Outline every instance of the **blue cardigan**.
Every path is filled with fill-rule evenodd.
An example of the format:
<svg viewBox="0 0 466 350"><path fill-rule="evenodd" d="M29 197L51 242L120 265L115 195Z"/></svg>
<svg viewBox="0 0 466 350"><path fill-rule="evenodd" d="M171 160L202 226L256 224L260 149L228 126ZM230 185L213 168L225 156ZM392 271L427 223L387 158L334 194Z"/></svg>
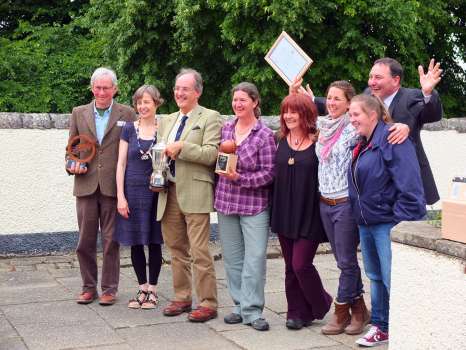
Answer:
<svg viewBox="0 0 466 350"><path fill-rule="evenodd" d="M420 171L414 146L408 138L403 144L389 144L387 140L389 126L380 120L374 130L372 138L368 146L357 157L358 145L353 152L353 164L349 166L348 174L349 194L353 210L357 223L361 225L371 225L383 223L398 223L402 221L422 220L426 213L426 205Z"/></svg>

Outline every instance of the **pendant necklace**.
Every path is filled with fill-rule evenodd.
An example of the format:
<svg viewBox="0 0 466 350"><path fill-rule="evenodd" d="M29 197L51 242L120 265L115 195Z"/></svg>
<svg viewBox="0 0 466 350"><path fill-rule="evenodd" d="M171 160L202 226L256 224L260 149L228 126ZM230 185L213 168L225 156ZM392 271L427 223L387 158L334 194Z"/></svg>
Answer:
<svg viewBox="0 0 466 350"><path fill-rule="evenodd" d="M290 153L288 161L288 165L292 166L293 165L295 164L295 159L294 157L297 151L299 151L300 148L303 142L306 137L304 137L300 140L302 141L298 144L298 139L295 140L295 145L299 146L296 148L298 149L294 150L290 147ZM290 143L292 143L291 132L290 134Z"/></svg>
<svg viewBox="0 0 466 350"><path fill-rule="evenodd" d="M136 130L137 142L139 151L141 155L141 157L140 155L141 160L147 160L151 157L150 155L150 151L154 144L155 144L156 138L156 132L154 135L152 139L152 141L149 147L146 151L143 151L143 150L140 143L139 130L139 125L140 123L138 119Z"/></svg>

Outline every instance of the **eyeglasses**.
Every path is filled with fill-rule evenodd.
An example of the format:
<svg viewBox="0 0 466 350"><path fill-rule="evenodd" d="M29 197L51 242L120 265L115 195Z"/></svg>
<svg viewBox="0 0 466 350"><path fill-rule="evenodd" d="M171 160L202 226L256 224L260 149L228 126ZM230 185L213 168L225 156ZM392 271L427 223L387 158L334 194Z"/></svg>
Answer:
<svg viewBox="0 0 466 350"><path fill-rule="evenodd" d="M174 92L180 92L185 93L193 91L195 89L186 87L175 86L173 89Z"/></svg>
<svg viewBox="0 0 466 350"><path fill-rule="evenodd" d="M115 87L113 86L94 86L93 85L92 90L94 90L100 91L107 92L113 89Z"/></svg>

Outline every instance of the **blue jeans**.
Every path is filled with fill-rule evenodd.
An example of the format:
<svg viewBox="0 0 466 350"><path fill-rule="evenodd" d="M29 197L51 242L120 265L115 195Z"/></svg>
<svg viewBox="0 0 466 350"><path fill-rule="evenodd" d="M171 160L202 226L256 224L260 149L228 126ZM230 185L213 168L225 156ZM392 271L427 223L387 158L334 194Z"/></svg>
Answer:
<svg viewBox="0 0 466 350"><path fill-rule="evenodd" d="M392 261L390 232L395 223L383 223L374 225L359 225L359 229L361 248L365 272L371 283L371 324L379 327L382 331L387 332L389 323L389 301L391 273L391 259Z"/></svg>
<svg viewBox="0 0 466 350"><path fill-rule="evenodd" d="M229 215L225 215L218 213L219 234L223 253L228 289L235 305L232 311L242 316L244 324L250 323L255 320L262 317L262 313L265 301L264 293L266 270L266 256L269 228L269 210L267 209L254 216Z"/></svg>

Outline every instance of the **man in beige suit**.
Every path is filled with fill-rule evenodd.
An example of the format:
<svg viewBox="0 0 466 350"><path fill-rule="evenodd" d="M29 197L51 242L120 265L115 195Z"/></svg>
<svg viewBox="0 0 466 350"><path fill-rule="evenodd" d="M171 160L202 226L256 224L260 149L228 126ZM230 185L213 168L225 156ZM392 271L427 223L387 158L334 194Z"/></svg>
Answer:
<svg viewBox="0 0 466 350"><path fill-rule="evenodd" d="M132 108L115 102L113 98L117 91L117 79L115 74L112 70L105 68L97 68L91 78L91 89L95 99L90 104L75 107L72 112L69 135L72 137L78 135L86 135L96 140L96 156L87 164L72 162L67 162L66 169L69 174L75 175L73 193L76 198L76 206L79 231L79 241L76 251L80 266L83 284L81 293L77 299L78 304L89 304L98 297L97 286L97 275L96 248L98 231L100 226L103 254L103 259L101 285L102 294L98 302L102 305L110 305L114 304L118 287L119 277L119 245L112 240L116 211L116 170L120 133L125 122L135 120L135 113Z"/></svg>
<svg viewBox="0 0 466 350"><path fill-rule="evenodd" d="M214 169L220 137L221 122L219 113L197 105L202 92L202 77L197 71L190 69L182 69L176 78L173 95L180 110L162 119L158 131L158 139L167 142L166 154L170 157L169 185L168 191L159 195L157 214L162 223L162 230L164 241L169 248L172 259L173 282L175 297L163 311L165 316L175 316L189 311L188 320L195 322L204 322L217 316L217 295L215 271L208 247L210 232L210 214L213 210ZM191 311L192 297L191 264L193 268L195 290L199 304L196 309Z"/></svg>

